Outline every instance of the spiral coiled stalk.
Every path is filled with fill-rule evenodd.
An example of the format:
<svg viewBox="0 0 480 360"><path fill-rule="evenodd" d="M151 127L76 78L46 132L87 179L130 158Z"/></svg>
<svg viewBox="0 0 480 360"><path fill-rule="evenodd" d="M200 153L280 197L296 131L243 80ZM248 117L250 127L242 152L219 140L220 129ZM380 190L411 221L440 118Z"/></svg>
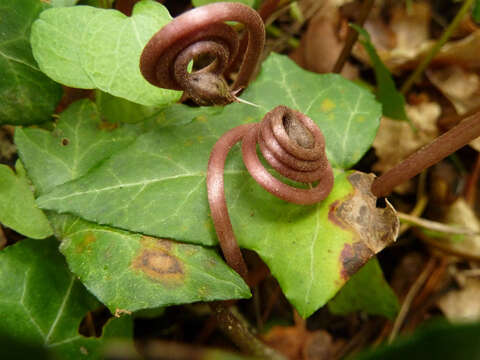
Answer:
<svg viewBox="0 0 480 360"><path fill-rule="evenodd" d="M255 72L265 41L265 31L263 22L256 11L245 5L238 3L228 3L220 2L193 9L177 17L154 35L144 48L140 61L140 68L143 75L149 82L156 86L174 90L182 90L195 101L202 105L221 105L233 102L235 93L246 86ZM243 24L245 28L245 35L248 39L245 51L239 52L239 38L237 32L224 21L234 21ZM197 60L202 57L214 60L207 66L190 74L187 67L192 60ZM241 62L237 76L231 88L227 84L223 75Z"/></svg>
<svg viewBox="0 0 480 360"><path fill-rule="evenodd" d="M247 279L247 268L236 240L228 212L225 196L223 175L225 163L229 151L237 142L242 141L242 156L247 169L252 176L265 190L286 201L305 205L317 203L327 197L333 186L333 172L325 154L325 141L322 133L316 124L307 116L299 112L284 106L279 106L265 115L261 123L240 125L227 132L217 141L212 150L208 165L207 178L207 186L208 198L212 217L222 251L228 264L245 279ZM261 163L257 155L256 146L257 142L264 158L274 169L286 178L299 182L310 183L318 181L317 185L308 189L297 188L286 184L274 177Z"/></svg>

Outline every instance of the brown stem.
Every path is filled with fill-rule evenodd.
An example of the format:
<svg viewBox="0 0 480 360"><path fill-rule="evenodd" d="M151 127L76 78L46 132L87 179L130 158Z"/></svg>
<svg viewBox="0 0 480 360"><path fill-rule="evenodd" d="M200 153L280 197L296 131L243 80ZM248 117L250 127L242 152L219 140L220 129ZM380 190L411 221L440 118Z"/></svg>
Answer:
<svg viewBox="0 0 480 360"><path fill-rule="evenodd" d="M278 360L286 360L283 356L278 353L264 344L250 332L247 328L229 309L225 304L216 302L210 304L210 306L213 311L219 327L222 332L227 336L241 349L251 355L267 359Z"/></svg>
<svg viewBox="0 0 480 360"><path fill-rule="evenodd" d="M207 192L212 218L223 253L228 264L247 281L247 269L236 240L229 216L225 197L223 173L227 154L234 144L242 140L242 149L243 159L248 171L252 176L264 189L283 200L299 204L314 204L324 199L330 192L333 186L333 174L332 169L325 155L325 144L323 136L319 128L310 118L299 112L283 106L279 106L266 114L260 124L247 124L236 127L224 134L213 147L209 161L207 173ZM256 150L257 142L264 157L271 166L282 175L292 180L309 183L319 181L315 187L308 189L301 189L284 184L269 173L260 162Z"/></svg>
<svg viewBox="0 0 480 360"><path fill-rule="evenodd" d="M143 50L140 61L140 68L143 75L153 85L164 88L176 90L183 90L197 102L204 105L213 104L225 104L235 101L222 75L235 63L242 59L239 71L231 88L232 92L247 86L256 69L265 41L265 30L262 20L256 11L243 4L220 2L196 8L184 13L165 26L152 37ZM239 52L239 40L237 32L224 21L235 21L244 25L248 43L244 52ZM209 65L193 73L188 73L188 63L205 55L214 60Z"/></svg>
<svg viewBox="0 0 480 360"><path fill-rule="evenodd" d="M461 148L480 135L480 112L469 117L444 134L436 138L433 142L414 153L398 164L393 168L374 180L371 190L374 195L378 197L388 196L394 187L408 180L439 161Z"/></svg>
<svg viewBox="0 0 480 360"><path fill-rule="evenodd" d="M345 44L336 62L332 71L334 73L340 73L342 70L351 52L353 47L357 40L359 35L357 31L351 27L349 27ZM374 3L374 0L364 0L362 8L359 16L356 22L357 25L362 26L365 22L369 14Z"/></svg>

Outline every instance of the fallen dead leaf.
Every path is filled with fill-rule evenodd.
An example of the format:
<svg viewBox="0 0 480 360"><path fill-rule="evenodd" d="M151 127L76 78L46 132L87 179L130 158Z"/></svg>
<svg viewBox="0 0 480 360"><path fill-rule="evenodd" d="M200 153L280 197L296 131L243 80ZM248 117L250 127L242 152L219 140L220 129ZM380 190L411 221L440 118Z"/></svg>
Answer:
<svg viewBox="0 0 480 360"><path fill-rule="evenodd" d="M324 3L322 7L310 21L307 29L302 36L300 46L292 52L291 57L294 61L302 67L308 70L319 73L326 73L331 72L344 45L344 41L347 31L347 25L346 20L342 18L338 7L347 1L335 1L331 0ZM341 74L348 79L355 79L358 75L358 70L351 64L347 62L342 70Z"/></svg>

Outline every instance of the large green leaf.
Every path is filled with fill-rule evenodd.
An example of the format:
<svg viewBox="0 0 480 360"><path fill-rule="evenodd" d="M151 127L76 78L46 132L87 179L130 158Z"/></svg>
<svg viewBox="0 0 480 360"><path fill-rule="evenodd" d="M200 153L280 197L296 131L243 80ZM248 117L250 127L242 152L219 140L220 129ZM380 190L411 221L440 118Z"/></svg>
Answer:
<svg viewBox="0 0 480 360"><path fill-rule="evenodd" d="M396 295L385 280L379 264L376 258L373 258L351 278L333 299L328 304L329 309L333 314L345 315L355 311L362 310L370 314L377 315L382 315L392 319L396 316L399 308L399 303Z"/></svg>
<svg viewBox="0 0 480 360"><path fill-rule="evenodd" d="M158 88L148 83L140 73L139 64L140 55L147 42L157 31L172 19L164 6L155 1L143 0L135 5L132 16L128 17L116 10L108 10L85 6L54 8L43 12L32 27L32 41L33 53L43 72L53 79L67 86L89 89L97 88L109 93L144 105L155 106L175 102L180 98L181 92Z"/></svg>
<svg viewBox="0 0 480 360"><path fill-rule="evenodd" d="M23 235L36 239L42 239L52 235L52 230L48 221L45 215L41 210L37 208L32 191L22 168L17 165L17 174L10 168L5 165L0 165L0 223L10 228Z"/></svg>
<svg viewBox="0 0 480 360"><path fill-rule="evenodd" d="M168 240L154 238L97 225L70 216L56 220L57 226L61 222L58 230L62 239L61 251L66 257L70 268L93 294L110 308L112 313L201 301L206 301L245 298L251 296L248 287L238 275L222 261L215 251L199 246L183 244Z"/></svg>
<svg viewBox="0 0 480 360"><path fill-rule="evenodd" d="M102 122L101 117L94 103L88 100L81 100L71 105L66 111L62 113L54 131L50 132L42 129L28 128L17 128L15 132L15 140L20 156L24 161L29 176L32 180L38 194L47 192L59 185L85 174L92 167L116 151L125 147L135 139L139 132L138 127L130 125L119 126Z"/></svg>
<svg viewBox="0 0 480 360"><path fill-rule="evenodd" d="M249 296L249 290L237 274L227 267L214 251L198 246L176 244L166 240L157 240L89 223L70 217L60 217L50 213L50 220L54 224L56 236L64 241L61 248L71 269L77 274L87 287L114 312L118 309L131 311L176 303L182 303L204 300L228 299ZM17 129L15 139L22 159L40 194L56 186L81 176L117 150L128 146L142 127L128 125L112 130L109 124L102 123L95 105L87 99L72 104L61 116L54 132L36 129ZM162 271L167 273L165 282L155 271L161 269L162 263L166 268ZM178 269L182 270L178 274L167 271ZM113 250L115 257L110 255Z"/></svg>
<svg viewBox="0 0 480 360"><path fill-rule="evenodd" d="M130 318L116 319L108 323L102 338L87 338L79 334L78 330L82 319L89 311L100 305L85 289L68 270L63 258L57 249L59 243L52 239L44 241L24 240L3 250L0 255L0 333L9 335L17 341L27 343L31 346L40 345L46 348L61 359L75 359L79 358L96 359L101 358L101 347L106 340L111 337L132 337L132 322Z"/></svg>
<svg viewBox="0 0 480 360"><path fill-rule="evenodd" d="M45 208L76 214L89 220L146 234L206 245L216 244L216 237L209 216L205 185L205 173L210 151L214 143L226 130L243 123L260 120L265 112L282 103L306 113L318 123L326 137L328 157L336 167L350 167L368 148L378 125L380 110L371 94L338 76L319 76L301 70L289 60L274 54L265 64L261 76L242 96L260 105L260 109L239 103L217 109L183 107L187 118L196 117L188 126L164 128L141 135L130 147L116 153L83 177L59 187L38 199L38 204ZM227 199L238 241L244 247L257 251L267 263L289 299L304 317L309 315L333 296L350 276L394 237L398 223L390 209L375 209L375 197L368 192L373 177L363 174L338 171L334 189L327 200L314 206L300 206L287 203L272 196L255 183L246 171L237 146L232 151L225 171ZM271 81L280 85L271 89Z"/></svg>
<svg viewBox="0 0 480 360"><path fill-rule="evenodd" d="M49 120L61 96L62 90L60 86L52 81L40 71L32 55L29 41L31 24L37 18L38 14L48 6L40 0L2 0L0 7L0 97L0 124L28 124L37 123Z"/></svg>

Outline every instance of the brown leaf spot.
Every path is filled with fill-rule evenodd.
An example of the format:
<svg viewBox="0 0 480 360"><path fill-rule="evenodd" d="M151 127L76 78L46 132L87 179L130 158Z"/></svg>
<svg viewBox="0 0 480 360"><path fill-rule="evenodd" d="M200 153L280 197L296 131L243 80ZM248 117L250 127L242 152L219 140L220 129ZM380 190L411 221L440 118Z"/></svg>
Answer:
<svg viewBox="0 0 480 360"><path fill-rule="evenodd" d="M116 130L114 129L118 128L118 123L113 123L105 121L101 121L98 126L100 130L111 131Z"/></svg>
<svg viewBox="0 0 480 360"><path fill-rule="evenodd" d="M363 242L357 242L352 244L345 244L340 256L341 264L342 264L341 275L344 280L346 280L356 273L374 254Z"/></svg>
<svg viewBox="0 0 480 360"><path fill-rule="evenodd" d="M84 238L76 247L76 249L75 249L77 253L82 253L86 251L90 253L92 249L91 245L96 241L96 237L93 233L89 232Z"/></svg>
<svg viewBox="0 0 480 360"><path fill-rule="evenodd" d="M377 199L371 192L371 185L375 176L372 174L367 174L359 172L355 172L347 177L353 187L353 191L349 195L342 199L338 200L330 205L328 217L331 222L345 230L350 231L353 235L353 244L346 244L340 256L340 261L342 268L342 277L347 278L355 273L372 256L380 251L395 240L398 233L399 225L399 221L394 208L386 200L386 206L383 208L376 207Z"/></svg>
<svg viewBox="0 0 480 360"><path fill-rule="evenodd" d="M147 275L150 279L160 282L164 285L180 285L184 280L185 274L182 262L172 253L172 245L171 241L144 236L141 240L142 246L137 257L133 260L132 265L133 268L142 272Z"/></svg>
<svg viewBox="0 0 480 360"><path fill-rule="evenodd" d="M67 146L69 143L70 142L68 138L63 138L61 142L62 147L63 146Z"/></svg>

